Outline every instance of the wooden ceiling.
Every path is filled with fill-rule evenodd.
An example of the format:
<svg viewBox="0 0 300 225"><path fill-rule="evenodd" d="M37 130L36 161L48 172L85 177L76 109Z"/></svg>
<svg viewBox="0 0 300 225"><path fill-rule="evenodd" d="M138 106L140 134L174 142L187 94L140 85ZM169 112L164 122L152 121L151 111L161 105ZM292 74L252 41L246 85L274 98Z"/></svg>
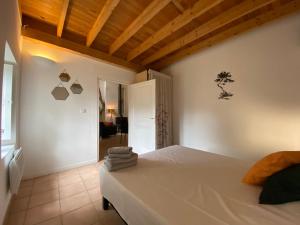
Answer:
<svg viewBox="0 0 300 225"><path fill-rule="evenodd" d="M66 48L98 58L107 62L131 69L138 72L146 68L160 70L186 56L241 33L282 16L300 11L300 0L21 0L22 21L23 25L22 34L26 36Z"/></svg>

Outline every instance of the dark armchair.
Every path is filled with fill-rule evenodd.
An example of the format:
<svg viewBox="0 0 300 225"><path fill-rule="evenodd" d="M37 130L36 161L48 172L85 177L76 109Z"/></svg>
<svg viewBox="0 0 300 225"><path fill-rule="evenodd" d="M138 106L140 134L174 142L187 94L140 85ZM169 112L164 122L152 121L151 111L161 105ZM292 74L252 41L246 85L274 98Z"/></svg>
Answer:
<svg viewBox="0 0 300 225"><path fill-rule="evenodd" d="M100 133L100 137L105 138L109 137L111 135L116 135L117 131L117 126L112 123L110 123L100 122L100 127L99 125Z"/></svg>
<svg viewBox="0 0 300 225"><path fill-rule="evenodd" d="M128 118L126 117L116 117L116 125L118 129L118 132L122 134L128 134Z"/></svg>

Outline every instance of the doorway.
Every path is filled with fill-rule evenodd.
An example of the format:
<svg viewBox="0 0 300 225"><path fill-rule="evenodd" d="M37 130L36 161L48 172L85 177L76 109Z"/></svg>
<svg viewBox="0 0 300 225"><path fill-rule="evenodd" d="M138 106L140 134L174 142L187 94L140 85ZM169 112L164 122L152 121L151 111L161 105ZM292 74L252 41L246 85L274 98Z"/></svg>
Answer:
<svg viewBox="0 0 300 225"><path fill-rule="evenodd" d="M98 102L99 110L98 108L99 118L98 124L99 129L98 142L98 155L99 161L103 160L107 154L107 150L111 147L124 146L128 146L128 85L116 82L99 79L98 87L99 97Z"/></svg>

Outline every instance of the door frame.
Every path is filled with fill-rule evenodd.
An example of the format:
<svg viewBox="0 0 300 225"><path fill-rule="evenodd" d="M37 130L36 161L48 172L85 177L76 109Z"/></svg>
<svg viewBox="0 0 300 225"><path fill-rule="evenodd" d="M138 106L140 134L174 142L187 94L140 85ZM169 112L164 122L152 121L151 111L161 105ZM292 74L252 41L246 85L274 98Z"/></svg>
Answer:
<svg viewBox="0 0 300 225"><path fill-rule="evenodd" d="M112 79L108 79L104 77L98 76L96 80L97 84L96 94L97 98L96 101L97 99L97 122L96 120L97 128L97 160L99 163L100 159L100 153L99 149L100 143L100 139L99 134L100 136L99 128L100 130L99 119L100 119L99 112L100 114L99 107L99 87L100 89L99 81L105 81L120 84L130 86L128 85L133 84L133 82L129 82Z"/></svg>

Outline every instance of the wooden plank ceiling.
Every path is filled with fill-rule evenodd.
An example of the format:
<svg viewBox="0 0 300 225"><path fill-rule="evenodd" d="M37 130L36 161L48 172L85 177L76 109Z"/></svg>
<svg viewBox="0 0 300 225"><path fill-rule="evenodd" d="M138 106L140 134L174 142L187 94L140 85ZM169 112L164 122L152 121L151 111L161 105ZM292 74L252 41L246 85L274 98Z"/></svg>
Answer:
<svg viewBox="0 0 300 225"><path fill-rule="evenodd" d="M21 0L22 21L23 27L22 31L23 35L92 56L113 64L121 66L138 72L146 68L160 70L186 56L253 28L282 16L300 11L300 0Z"/></svg>

